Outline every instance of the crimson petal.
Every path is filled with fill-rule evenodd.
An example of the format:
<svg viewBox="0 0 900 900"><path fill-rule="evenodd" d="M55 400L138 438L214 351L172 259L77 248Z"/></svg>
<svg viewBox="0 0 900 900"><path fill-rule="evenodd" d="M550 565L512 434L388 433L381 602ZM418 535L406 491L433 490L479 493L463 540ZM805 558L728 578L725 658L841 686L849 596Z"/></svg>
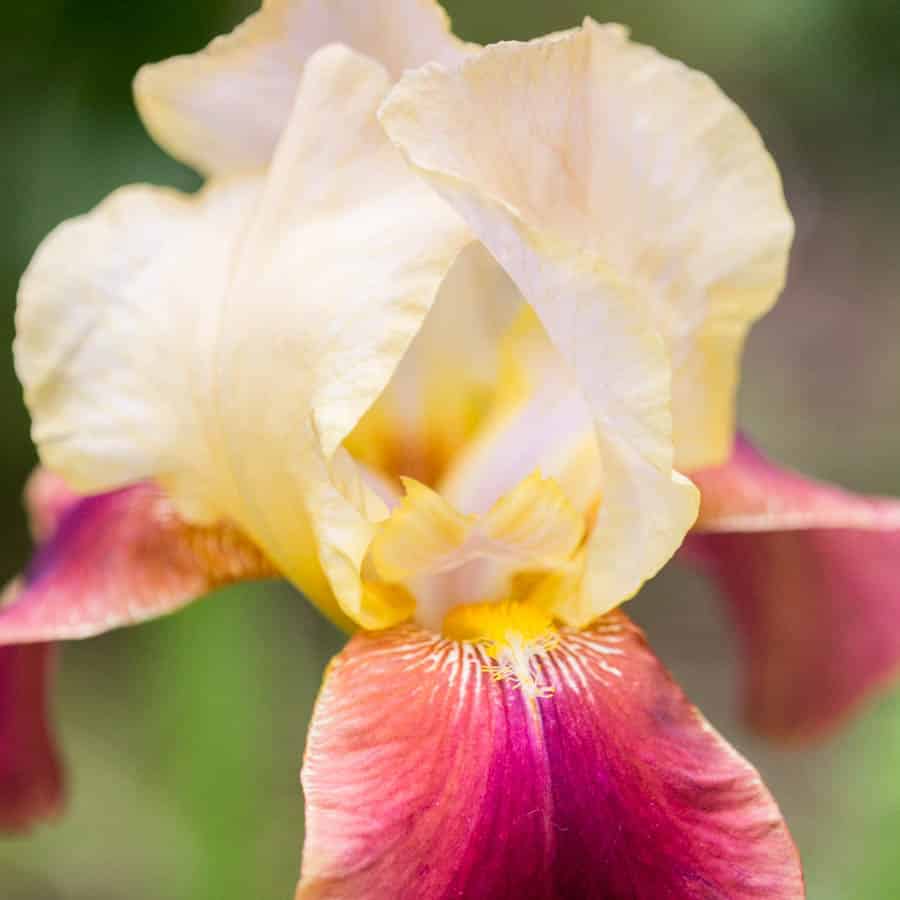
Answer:
<svg viewBox="0 0 900 900"><path fill-rule="evenodd" d="M233 530L225 527L196 528L181 521L160 491L150 483L88 498L77 494L53 473L38 467L26 487L26 508L38 549L24 577L8 587L0 606L0 830L20 830L59 811L63 800L63 775L47 718L47 702L55 653L50 641L71 637L83 637L176 609L218 584L271 574L271 569L256 549Z"/></svg>
<svg viewBox="0 0 900 900"><path fill-rule="evenodd" d="M900 665L900 501L860 496L777 467L741 438L728 464L691 475L703 494L700 517L685 549L717 578L729 598L742 639L746 660L745 709L755 729L783 740L796 741L819 736L838 724L868 695L894 677Z"/></svg>
<svg viewBox="0 0 900 900"><path fill-rule="evenodd" d="M55 663L55 648L51 643L0 647L0 831L18 832L59 813L64 801L64 776L48 716L48 702ZM57 476L39 467L34 471L27 484L25 498L30 527L35 540L42 543L55 533L59 520L80 498Z"/></svg>
<svg viewBox="0 0 900 900"><path fill-rule="evenodd" d="M63 800L63 776L55 745L47 720L47 700L54 654L52 644L34 644L20 646L0 647L0 831L17 831L26 829L39 820L55 815L60 811Z"/></svg>
<svg viewBox="0 0 900 900"><path fill-rule="evenodd" d="M410 625L356 636L332 664L314 714L303 773L307 804L307 839L297 900L447 900L466 897L499 900L683 900L711 898L784 900L803 896L802 876L794 847L778 810L756 772L707 725L648 649L639 630L621 615L612 615L584 632L563 631L561 643L542 664L544 677L556 688L553 696L532 701L507 681L496 682L484 669L489 660L477 647L436 638Z"/></svg>

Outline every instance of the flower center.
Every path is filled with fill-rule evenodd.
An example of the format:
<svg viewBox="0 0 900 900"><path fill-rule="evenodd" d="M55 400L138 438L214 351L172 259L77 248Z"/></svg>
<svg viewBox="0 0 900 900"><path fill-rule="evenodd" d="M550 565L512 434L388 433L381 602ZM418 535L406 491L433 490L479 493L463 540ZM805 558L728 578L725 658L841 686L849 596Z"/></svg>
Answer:
<svg viewBox="0 0 900 900"><path fill-rule="evenodd" d="M530 698L544 698L553 694L555 688L546 681L540 664L559 643L560 637L553 624L552 617L540 608L524 602L509 600L495 603L462 604L451 609L444 620L442 631L450 639L474 643L482 647L497 664L485 667L497 681L508 680Z"/></svg>
<svg viewBox="0 0 900 900"><path fill-rule="evenodd" d="M522 481L482 515L461 513L437 492L411 479L403 479L406 496L379 525L368 553L369 584L404 586L415 599L415 619L422 625L437 632L451 607L485 601L501 602L520 597L513 593L515 576L560 573L568 570L585 534L585 520L554 479L544 478L537 472Z"/></svg>
<svg viewBox="0 0 900 900"><path fill-rule="evenodd" d="M600 502L603 472L591 414L568 369L559 361L535 314L525 306L486 353L495 360L472 375L458 363L467 359L467 346L456 347L460 358L437 365L447 354L443 332L451 326L428 320L387 387L343 444L352 473L363 487L344 490L375 525L361 569L366 620L389 624L409 618L438 634L450 610L461 604L523 600L522 579L529 580L529 590L544 583L543 601L553 585L569 586L580 570L580 554ZM502 677L528 671L527 639L513 658L518 639L510 639L496 657ZM380 508L369 513L367 495L376 495Z"/></svg>

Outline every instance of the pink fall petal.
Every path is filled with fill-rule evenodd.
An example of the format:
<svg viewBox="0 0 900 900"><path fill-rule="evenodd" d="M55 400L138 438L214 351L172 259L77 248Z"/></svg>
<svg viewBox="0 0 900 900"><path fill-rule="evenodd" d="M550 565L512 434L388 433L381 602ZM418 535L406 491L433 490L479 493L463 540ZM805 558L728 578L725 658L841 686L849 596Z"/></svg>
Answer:
<svg viewBox="0 0 900 900"><path fill-rule="evenodd" d="M180 521L159 491L149 484L91 497L80 497L48 470L37 468L26 487L26 508L38 549L24 577L7 588L0 610L0 679L0 830L18 831L59 812L63 802L63 775L48 722L47 709L55 652L52 643L30 643L95 634L115 626L169 612L219 584L244 578L261 577L272 571L257 551L232 530L221 528L193 528Z"/></svg>
<svg viewBox="0 0 900 900"><path fill-rule="evenodd" d="M48 695L54 661L54 647L46 643L18 646L0 647L0 831L19 831L27 829L39 821L57 815L63 803L63 776L47 716Z"/></svg>
<svg viewBox="0 0 900 900"><path fill-rule="evenodd" d="M647 647L640 631L621 615L611 615L585 632L563 631L561 644L541 666L557 692L532 703L507 681L497 682L483 668L489 661L479 648L433 637L411 625L355 636L331 666L314 714L302 777L307 802L307 839L297 900L449 900L456 897L507 900L686 900L693 898L796 900L804 895L799 859L780 813L756 772L701 718Z"/></svg>
<svg viewBox="0 0 900 900"><path fill-rule="evenodd" d="M63 510L55 533L39 547L24 577L7 589L7 597L0 609L0 645L88 637L123 625L135 623L174 611L217 586L241 580L266 577L275 573L260 552L237 531L227 526L195 527L180 519L165 496L152 484L142 484L112 492L83 498Z"/></svg>
<svg viewBox="0 0 900 900"><path fill-rule="evenodd" d="M742 639L746 659L745 702L747 717L758 731L791 742L816 737L839 724L868 695L894 678L900 666L900 501L860 496L777 467L741 438L726 466L691 474L702 493L701 517L685 548L716 577L729 598Z"/></svg>

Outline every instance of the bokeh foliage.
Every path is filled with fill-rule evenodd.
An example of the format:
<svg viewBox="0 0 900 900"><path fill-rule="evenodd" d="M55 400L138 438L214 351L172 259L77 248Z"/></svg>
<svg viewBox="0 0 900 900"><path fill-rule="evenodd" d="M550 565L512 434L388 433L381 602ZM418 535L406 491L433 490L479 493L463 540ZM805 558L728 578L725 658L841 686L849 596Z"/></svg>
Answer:
<svg viewBox="0 0 900 900"><path fill-rule="evenodd" d="M460 34L475 41L521 38L577 23L585 15L628 23L637 37L710 72L751 113L781 163L799 228L791 281L782 305L757 331L751 343L743 399L744 422L783 458L860 488L900 493L900 386L897 236L900 225L900 116L900 5L870 0L755 0L743 4L704 0L447 0ZM297 778L304 733L323 668L342 638L284 585L224 591L171 619L67 648L57 704L72 777L70 812L64 822L0 846L0 895L6 900L274 900L291 896L302 837L302 805ZM5 239L0 246L0 392L5 453L0 475L0 508L5 526L0 558L4 576L15 573L29 550L18 494L34 459L10 351L16 283L38 241L58 221L86 210L117 186L134 180L196 187L197 177L163 155L146 137L131 106L130 79L140 63L195 49L240 20L251 7L245 0L157 0L152 4L102 0L33 0L5 8L0 63L7 99L0 110L4 153ZM887 698L865 715L851 733L824 750L784 753L769 750L742 731L734 716L734 648L721 612L697 578L663 576L633 605L659 651L713 721L759 764L781 801L806 856L812 900L900 897L900 769L900 697Z"/></svg>

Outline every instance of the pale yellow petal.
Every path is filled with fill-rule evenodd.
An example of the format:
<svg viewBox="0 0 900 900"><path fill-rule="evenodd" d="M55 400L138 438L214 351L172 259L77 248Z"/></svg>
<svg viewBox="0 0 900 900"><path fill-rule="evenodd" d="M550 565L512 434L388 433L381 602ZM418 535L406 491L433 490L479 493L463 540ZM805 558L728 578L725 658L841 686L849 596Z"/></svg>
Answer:
<svg viewBox="0 0 900 900"><path fill-rule="evenodd" d="M227 275L227 262L261 190L256 178L212 185L194 197L150 186L132 186L117 191L89 214L62 224L44 241L21 281L16 318L15 363L33 421L33 437L45 464L82 492L91 493L154 477L175 488L182 511L196 519L214 519L219 513L205 422L212 399L211 368L215 333Z"/></svg>
<svg viewBox="0 0 900 900"><path fill-rule="evenodd" d="M259 178L248 178L212 184L194 197L144 185L120 189L89 214L61 225L44 241L21 282L16 318L15 364L33 421L32 432L42 460L81 492L94 493L149 479L163 485L183 517L196 525L235 519L240 496L235 492L212 415L216 392L214 362L217 333L231 260L262 190ZM294 510L298 553L292 577L336 622L347 624L335 604L317 556L316 542L306 515Z"/></svg>
<svg viewBox="0 0 900 900"><path fill-rule="evenodd" d="M657 330L652 300L610 260L595 220L603 193L604 155L611 156L617 122L614 109L604 103L602 53L592 53L597 30L593 26L528 44L507 44L490 47L451 71L434 65L406 75L393 92L380 113L389 133L428 180L461 212L480 239L511 275L569 365L593 415L604 472L604 494L587 556L586 575L595 616L628 598L673 555L696 516L699 497L690 482L674 472L671 430L669 351ZM623 162L633 154L621 146Z"/></svg>
<svg viewBox="0 0 900 900"><path fill-rule="evenodd" d="M496 388L500 375L502 338L524 306L520 295L508 276L479 243L473 242L459 255L441 287L435 302L387 387L345 443L355 458L394 477L401 473L435 485L465 445L481 427L496 403Z"/></svg>
<svg viewBox="0 0 900 900"><path fill-rule="evenodd" d="M371 472L359 464L344 447L340 447L332 458L330 468L330 479L341 494L350 501L353 506L360 510L365 518L375 524L388 518L391 506L399 502L393 485L384 481L378 474Z"/></svg>
<svg viewBox="0 0 900 900"><path fill-rule="evenodd" d="M602 467L590 409L570 370L529 306L523 307L494 350L500 359L494 399L488 415L473 439L457 454L438 487L450 502L466 512L482 513L537 468L561 484L570 502L583 513L595 506L601 489Z"/></svg>
<svg viewBox="0 0 900 900"><path fill-rule="evenodd" d="M411 585L418 589L417 620L439 623L451 602L476 602L508 587L510 578L517 572L555 571L567 567L580 545L585 531L585 521L554 480L533 472L499 500L483 516L463 515L438 493L412 479L402 479L407 495L377 529L368 557L381 580ZM437 575L436 580L422 580Z"/></svg>
<svg viewBox="0 0 900 900"><path fill-rule="evenodd" d="M402 582L422 573L437 571L461 549L471 530L473 519L459 513L438 494L423 484L408 478L403 480L407 495L393 511L389 520L380 526L370 547L371 558L379 575L387 581Z"/></svg>
<svg viewBox="0 0 900 900"><path fill-rule="evenodd" d="M513 43L492 46L450 72L434 66L407 77L393 94L383 114L388 129L419 166L469 214L490 222L494 252L524 270L527 248L573 257L576 250L582 253L580 268L606 268L649 306L655 328L664 336L673 366L673 417L678 467L693 470L725 459L733 433L733 401L741 348L748 325L771 306L782 288L793 229L776 168L752 124L710 79L629 40L623 28L587 22L583 28L522 45ZM582 303L557 303L557 317L568 315L568 327L585 326Z"/></svg>
<svg viewBox="0 0 900 900"><path fill-rule="evenodd" d="M527 604L544 610L555 618L567 622L586 622L595 617L594 605L586 589L586 574L587 552L583 551L574 556L567 565L559 568L540 579L528 595Z"/></svg>
<svg viewBox="0 0 900 900"><path fill-rule="evenodd" d="M555 568L565 566L581 542L585 529L584 519L573 506L555 480L533 473L500 499L488 512L479 525L479 533L493 548L497 558L510 558L520 562L523 568Z"/></svg>
<svg viewBox="0 0 900 900"><path fill-rule="evenodd" d="M447 276L436 301L399 369L395 381L404 383L390 386L398 390L417 388L426 392L429 386L449 380L457 384L471 380L489 390L495 386L499 361L499 344L524 306L521 296L507 274L480 244L473 242L458 258ZM427 399L420 401L427 407Z"/></svg>
<svg viewBox="0 0 900 900"><path fill-rule="evenodd" d="M344 612L360 620L363 602L360 568L376 527L360 497L373 490L361 472L335 471L332 460L346 437L386 385L426 315L449 268L472 236L460 218L412 173L384 135L374 114L391 84L387 71L372 60L334 45L315 53L306 66L291 120L273 160L265 192L240 253L224 307L218 343L216 418L236 495L235 518L290 578L303 559L305 534L297 529L307 515L315 533L316 550Z"/></svg>
<svg viewBox="0 0 900 900"><path fill-rule="evenodd" d="M460 218L413 175L380 130L375 113L391 82L379 64L336 46L315 54L308 64L293 117L264 186L256 176L212 186L194 199L150 188L125 189L84 219L67 224L50 236L23 280L18 316L17 360L43 458L79 489L93 492L148 478L159 480L191 521L230 519L264 549L268 557L336 620L348 621L334 604L335 593L350 612L364 618L360 567L376 522L388 513L377 490L339 445L384 386L416 332L454 259L472 238Z"/></svg>
<svg viewBox="0 0 900 900"><path fill-rule="evenodd" d="M412 594L402 585L382 583L377 581L365 581L363 589L362 614L360 624L375 629L390 627L410 619L415 611L415 600Z"/></svg>
<svg viewBox="0 0 900 900"><path fill-rule="evenodd" d="M157 142L172 155L207 175L266 167L290 115L303 66L316 50L330 43L342 43L381 62L393 76L432 60L451 61L464 51L464 44L452 36L446 13L432 0L277 0L264 0L262 9L227 36L218 38L202 51L142 68L135 82L135 99L145 124Z"/></svg>

